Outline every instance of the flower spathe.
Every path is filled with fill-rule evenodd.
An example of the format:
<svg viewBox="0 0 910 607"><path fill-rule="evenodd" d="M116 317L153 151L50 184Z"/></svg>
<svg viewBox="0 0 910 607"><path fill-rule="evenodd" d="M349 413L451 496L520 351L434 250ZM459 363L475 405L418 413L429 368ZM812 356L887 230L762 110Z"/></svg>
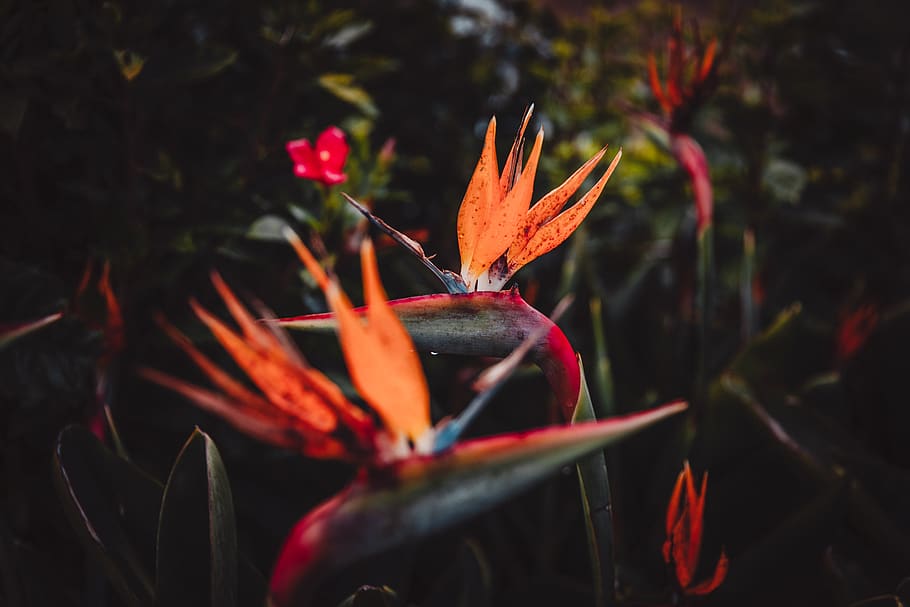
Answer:
<svg viewBox="0 0 910 607"><path fill-rule="evenodd" d="M592 208L621 158L622 152L618 152L605 172L592 188L574 205L563 211L566 202L578 189L606 152L605 147L583 165L562 184L531 206L534 182L543 140L543 130L539 130L527 161L522 169L523 136L532 112L528 110L500 175L495 149L496 119L492 118L487 129L483 149L459 210L457 225L458 242L461 259L461 277L469 291L485 291L500 290L516 271L534 259L550 251L566 240L581 223Z"/></svg>
<svg viewBox="0 0 910 607"><path fill-rule="evenodd" d="M663 546L663 558L666 563L673 566L676 579L683 594L690 596L699 596L708 594L713 591L724 581L729 565L728 560L722 549L712 577L693 586L694 577L699 560L703 529L703 519L708 476L707 472L703 475L700 491L696 491L694 479L688 461L684 466L678 477L669 501L666 520L666 539Z"/></svg>
<svg viewBox="0 0 910 607"><path fill-rule="evenodd" d="M241 430L271 444L296 450L311 457L341 459L376 465L407 453L407 441L423 446L430 434L429 393L419 359L403 327L388 306L378 273L373 247L367 238L361 247L364 287L368 308L366 324L356 317L349 300L333 278L329 278L295 235L292 243L324 291L331 310L339 317L339 336L352 380L363 398L383 420L380 428L365 411L350 402L333 382L307 363L280 328L255 320L216 273L211 280L240 329L239 334L193 300L191 308L259 390L257 394L220 369L175 328L161 319L161 324L178 346L186 352L221 392L206 390L153 370L142 370L147 378L174 389Z"/></svg>
<svg viewBox="0 0 910 607"><path fill-rule="evenodd" d="M344 182L347 178L343 170L350 149L343 131L337 127L333 126L324 130L317 138L314 149L307 138L287 142L286 149L294 164L294 173L299 178L315 180L328 185L334 185Z"/></svg>

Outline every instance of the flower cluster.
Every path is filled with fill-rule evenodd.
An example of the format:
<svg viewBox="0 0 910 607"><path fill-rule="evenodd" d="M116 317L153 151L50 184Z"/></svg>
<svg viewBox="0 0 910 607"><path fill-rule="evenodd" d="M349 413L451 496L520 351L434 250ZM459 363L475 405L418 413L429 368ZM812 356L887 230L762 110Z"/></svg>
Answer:
<svg viewBox="0 0 910 607"><path fill-rule="evenodd" d="M728 559L722 550L713 574L708 580L692 585L700 556L703 530L703 521L708 475L703 476L700 491L696 491L694 478L688 462L685 462L684 467L678 477L669 502L666 519L666 538L663 548L664 561L672 566L680 591L686 596L701 596L711 593L724 581L728 568Z"/></svg>

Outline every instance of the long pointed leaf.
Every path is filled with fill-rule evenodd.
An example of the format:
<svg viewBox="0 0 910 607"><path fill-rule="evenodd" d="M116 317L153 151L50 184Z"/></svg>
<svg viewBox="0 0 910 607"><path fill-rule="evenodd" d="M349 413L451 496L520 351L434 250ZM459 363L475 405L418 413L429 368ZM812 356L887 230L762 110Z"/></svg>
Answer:
<svg viewBox="0 0 910 607"><path fill-rule="evenodd" d="M674 403L646 412L599 422L557 427L466 442L439 456L413 457L363 475L344 491L324 503L302 519L292 530L278 559L271 582L271 598L275 606L303 605L323 577L357 560L414 540L488 509L545 478L563 466L686 408L686 403Z"/></svg>
<svg viewBox="0 0 910 607"><path fill-rule="evenodd" d="M614 583L612 501L605 455L602 450L590 455L576 464L579 479L586 531L594 579L595 605L602 607L614 605ZM596 416L584 376L583 368L579 357L579 365L582 370L581 390L576 408L572 420L573 424L595 421Z"/></svg>
<svg viewBox="0 0 910 607"><path fill-rule="evenodd" d="M124 602L129 605L152 605L154 601L153 576L155 531L161 494L161 485L136 467L107 450L86 427L70 425L59 434L54 457L54 468L58 491L71 524L89 553L103 565L105 573Z"/></svg>
<svg viewBox="0 0 910 607"><path fill-rule="evenodd" d="M163 485L127 460L112 453L84 426L69 426L60 433L54 455L55 482L66 514L88 552L101 563L107 576L124 602L129 605L152 605L155 600L153 588L156 537L163 491ZM265 594L265 580L247 558L240 560L239 580L242 605L261 605Z"/></svg>
<svg viewBox="0 0 910 607"><path fill-rule="evenodd" d="M194 607L205 605L231 607L237 604L237 544L233 505L229 483L218 451L210 437L196 429L186 442L173 467L162 499L157 542L157 592L159 604Z"/></svg>
<svg viewBox="0 0 910 607"><path fill-rule="evenodd" d="M477 292L466 294L436 294L393 300L388 303L399 317L419 350L453 354L505 357L541 326L548 326L548 330L532 349L531 356L547 378L567 419L571 417L578 399L580 384L580 374L574 351L562 331L544 315L527 304L516 290L495 292ZM288 328L312 331L335 331L335 320L332 314L317 314L277 320Z"/></svg>

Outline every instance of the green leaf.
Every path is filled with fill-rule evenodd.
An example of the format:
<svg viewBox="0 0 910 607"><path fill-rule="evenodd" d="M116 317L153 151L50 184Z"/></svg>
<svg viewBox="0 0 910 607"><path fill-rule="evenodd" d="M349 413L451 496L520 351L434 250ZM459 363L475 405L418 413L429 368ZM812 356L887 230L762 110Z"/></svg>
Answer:
<svg viewBox="0 0 910 607"><path fill-rule="evenodd" d="M594 453L576 464L579 479L584 518L594 582L595 606L615 605L614 595L613 536L612 503L605 455L602 450ZM579 357L579 364L582 374L580 394L572 420L573 424L596 421L596 416L585 379L583 366Z"/></svg>
<svg viewBox="0 0 910 607"><path fill-rule="evenodd" d="M528 337L543 327L549 328L531 349L531 359L540 367L550 384L567 419L571 417L578 400L580 376L578 365L573 348L561 330L548 318L525 302L516 289L508 291L461 294L436 294L389 301L419 350L451 354L506 357ZM298 317L279 319L279 323L288 328L320 332L334 332L336 322L331 314L318 314Z"/></svg>
<svg viewBox="0 0 910 607"><path fill-rule="evenodd" d="M111 453L83 426L70 426L60 432L54 455L55 482L68 518L88 552L100 562L113 586L126 604L141 606L152 605L154 601L152 574L154 563L154 540L162 489L159 483L131 464Z"/></svg>
<svg viewBox="0 0 910 607"><path fill-rule="evenodd" d="M329 92L338 98L352 104L369 117L376 117L379 113L370 96L365 90L354 84L354 77L349 74L330 73L322 75L318 79L318 83Z"/></svg>
<svg viewBox="0 0 910 607"><path fill-rule="evenodd" d="M248 229L246 236L251 239L260 240L286 242L282 232L288 225L287 221L280 217L275 215L264 215L255 220Z"/></svg>
<svg viewBox="0 0 910 607"><path fill-rule="evenodd" d="M173 605L230 607L237 604L237 545L233 505L230 487L219 453L210 437L197 429L186 442L173 467L164 492L158 529L157 554L157 593L161 605Z"/></svg>
<svg viewBox="0 0 910 607"><path fill-rule="evenodd" d="M562 467L686 408L686 403L672 403L649 411L599 422L556 427L465 442L438 456L416 456L368 471L345 490L313 510L296 525L289 536L276 564L271 583L271 598L276 607L306 604L319 581L339 569L355 561L398 546L457 523L492 507L544 479Z"/></svg>

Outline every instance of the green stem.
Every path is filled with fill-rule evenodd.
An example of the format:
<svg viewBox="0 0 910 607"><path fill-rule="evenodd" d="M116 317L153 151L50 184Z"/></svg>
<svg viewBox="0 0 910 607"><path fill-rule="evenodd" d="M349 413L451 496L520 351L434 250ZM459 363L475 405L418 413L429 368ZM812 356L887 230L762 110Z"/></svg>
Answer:
<svg viewBox="0 0 910 607"><path fill-rule="evenodd" d="M713 245L713 226L708 224L699 232L697 240L697 264L695 309L696 309L696 368L694 394L694 402L696 415L704 408L707 392L707 357L710 315L713 303L714 254Z"/></svg>

